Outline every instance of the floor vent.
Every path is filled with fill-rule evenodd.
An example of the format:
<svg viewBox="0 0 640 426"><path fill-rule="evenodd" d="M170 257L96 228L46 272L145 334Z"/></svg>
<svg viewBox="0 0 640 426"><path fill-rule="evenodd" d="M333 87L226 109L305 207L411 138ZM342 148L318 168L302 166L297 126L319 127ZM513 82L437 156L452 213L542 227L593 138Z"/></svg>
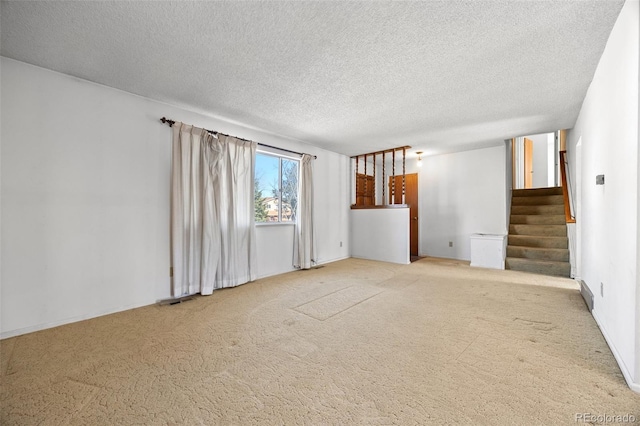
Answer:
<svg viewBox="0 0 640 426"><path fill-rule="evenodd" d="M592 312L593 311L594 301L593 293L591 292L589 288L584 281L580 280L580 291L583 298L590 312Z"/></svg>

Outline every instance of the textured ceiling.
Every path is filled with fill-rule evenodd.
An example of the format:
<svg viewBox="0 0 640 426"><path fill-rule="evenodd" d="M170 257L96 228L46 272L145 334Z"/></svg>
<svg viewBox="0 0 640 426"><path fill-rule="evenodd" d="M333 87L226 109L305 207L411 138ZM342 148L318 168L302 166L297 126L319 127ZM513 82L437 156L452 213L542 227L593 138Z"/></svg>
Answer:
<svg viewBox="0 0 640 426"><path fill-rule="evenodd" d="M495 144L508 137L572 127L623 1L563 1L285 2L70 2L2 1L1 6L1 55L165 102L208 113L348 155L408 144L427 153L458 150Z"/></svg>

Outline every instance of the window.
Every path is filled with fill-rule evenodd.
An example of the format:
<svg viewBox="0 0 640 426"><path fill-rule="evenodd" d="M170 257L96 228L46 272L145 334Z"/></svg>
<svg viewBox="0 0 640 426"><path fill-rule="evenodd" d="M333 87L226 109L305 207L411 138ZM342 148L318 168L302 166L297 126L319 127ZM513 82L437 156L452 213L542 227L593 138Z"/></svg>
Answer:
<svg viewBox="0 0 640 426"><path fill-rule="evenodd" d="M299 161L278 155L259 152L256 156L255 177L255 223L288 223L295 222L296 218L298 189Z"/></svg>

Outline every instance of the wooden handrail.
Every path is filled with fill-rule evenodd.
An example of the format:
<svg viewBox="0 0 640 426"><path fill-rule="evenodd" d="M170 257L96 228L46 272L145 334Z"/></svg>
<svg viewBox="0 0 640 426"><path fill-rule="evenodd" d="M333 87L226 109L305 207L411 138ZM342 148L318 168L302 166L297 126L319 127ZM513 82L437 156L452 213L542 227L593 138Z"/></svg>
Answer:
<svg viewBox="0 0 640 426"><path fill-rule="evenodd" d="M574 223L576 222L575 218L571 214L571 209L569 199L569 190L567 182L566 169L566 151L559 151L560 159L561 182L562 184L563 194L565 217L566 223Z"/></svg>

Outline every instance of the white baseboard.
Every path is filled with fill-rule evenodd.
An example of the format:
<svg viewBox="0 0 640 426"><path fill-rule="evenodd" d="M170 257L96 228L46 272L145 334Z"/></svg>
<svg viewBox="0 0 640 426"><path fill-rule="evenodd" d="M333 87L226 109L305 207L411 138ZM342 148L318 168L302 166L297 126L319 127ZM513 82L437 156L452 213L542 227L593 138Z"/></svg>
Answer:
<svg viewBox="0 0 640 426"><path fill-rule="evenodd" d="M283 271L281 271L273 273L268 273L263 275L259 275L257 276L257 280L258 280L275 276L288 273L291 272L297 271L297 269L292 266L291 265L291 269Z"/></svg>
<svg viewBox="0 0 640 426"><path fill-rule="evenodd" d="M623 375L630 389L635 392L640 393L640 383L636 383L633 379L615 346L612 341L597 315L595 309L592 314L596 322L616 360Z"/></svg>
<svg viewBox="0 0 640 426"><path fill-rule="evenodd" d="M125 306L95 313L91 313L55 321L43 323L18 329L7 331L0 333L0 340L25 334L43 330L81 321L99 317L146 306L155 304L155 301L150 303L144 303Z"/></svg>
<svg viewBox="0 0 640 426"><path fill-rule="evenodd" d="M120 312L141 307L152 305L156 303L156 301L152 301L154 302L129 305L103 311L95 313L91 313L73 317L67 318L61 320L43 323L18 329L5 331L0 333L0 340L47 329L56 327L80 321L86 320ZM322 265L350 258L350 256L345 256L343 257L320 261L317 265ZM292 267L291 271L286 271L274 274L257 277L258 279L290 272L297 270Z"/></svg>
<svg viewBox="0 0 640 426"><path fill-rule="evenodd" d="M344 260L351 258L351 256L347 255L349 256L345 256L328 260L322 260L318 262L318 265L322 265L331 263L339 261Z"/></svg>
<svg viewBox="0 0 640 426"><path fill-rule="evenodd" d="M291 272L298 271L298 269L291 266L291 269L284 271L277 272L273 273L268 273L263 275L259 275L256 279L262 279L284 274ZM346 256L344 257L336 258L329 260L324 260L318 261L318 262L315 266L319 265L323 265L339 261L351 258L351 256Z"/></svg>

